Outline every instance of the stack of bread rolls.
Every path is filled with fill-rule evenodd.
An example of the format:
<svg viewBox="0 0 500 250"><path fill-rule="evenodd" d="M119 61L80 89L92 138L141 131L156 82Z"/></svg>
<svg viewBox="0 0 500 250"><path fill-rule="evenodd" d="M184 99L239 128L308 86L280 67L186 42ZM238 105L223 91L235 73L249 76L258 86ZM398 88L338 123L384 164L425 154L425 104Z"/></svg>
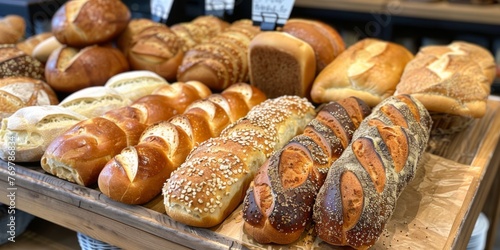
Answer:
<svg viewBox="0 0 500 250"><path fill-rule="evenodd" d="M312 220L312 212L316 196L324 181L330 167L334 161L338 159L349 144L353 134L364 119L372 110L362 101L354 97L350 97L336 102L332 102L323 106L315 117L305 128L303 133L293 138L281 149L277 151L261 166L246 195L243 206L244 231L259 243L267 243L290 244L298 239Z"/></svg>
<svg viewBox="0 0 500 250"><path fill-rule="evenodd" d="M112 199L129 204L144 204L160 194L164 183L171 173L184 162L189 152L201 143L209 138L219 136L222 130L231 123L246 115L249 110L266 99L265 95L259 90L247 84L241 83L230 86L220 94L212 94L207 98L191 104L182 115L175 116L167 121L157 123L149 127L143 132L138 144L126 148L108 162L101 172L98 180L99 190ZM151 161L144 161L140 159L151 159Z"/></svg>
<svg viewBox="0 0 500 250"><path fill-rule="evenodd" d="M211 227L221 223L241 202L249 185L259 168L274 151L280 149L289 140L302 131L305 126L315 115L314 106L304 98L293 96L282 96L274 99L270 99L254 107L245 117L230 125L217 137L206 140L193 150L183 164L175 170L165 184L163 190L166 213L173 219L188 225L202 227Z"/></svg>
<svg viewBox="0 0 500 250"><path fill-rule="evenodd" d="M47 172L66 180L85 186L96 183L100 172L107 162L125 147L137 144L142 133L149 125L163 120L167 120L173 116L183 112L187 106L196 100L207 97L211 92L206 86L198 82L177 83L162 86L155 90L153 94L142 97L130 105L122 108L110 110L101 116L88 119L78 123L62 133L51 142L41 159L41 166Z"/></svg>

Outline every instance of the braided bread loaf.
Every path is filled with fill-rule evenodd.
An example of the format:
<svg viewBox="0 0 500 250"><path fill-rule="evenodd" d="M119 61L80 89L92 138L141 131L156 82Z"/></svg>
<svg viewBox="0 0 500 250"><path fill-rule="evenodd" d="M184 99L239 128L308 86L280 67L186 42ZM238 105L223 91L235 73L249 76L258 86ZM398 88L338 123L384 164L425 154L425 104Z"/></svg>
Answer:
<svg viewBox="0 0 500 250"><path fill-rule="evenodd" d="M339 157L350 142L353 134L361 122L370 112L370 108L360 99L352 97L324 105L315 118L307 125L302 134L295 137L287 143L285 147L275 153L262 165L245 197L243 209L244 227L245 232L251 236L259 243L268 243L289 244L298 239L312 218L312 210L316 195L322 185L332 163Z"/></svg>
<svg viewBox="0 0 500 250"><path fill-rule="evenodd" d="M178 81L185 81L194 80L202 82L214 90L220 91L237 82L247 82L249 78L247 53L250 42L256 34L260 32L260 28L252 26L251 20L242 19L233 23L221 33L211 39L207 42L199 44L187 51L179 68L177 74Z"/></svg>
<svg viewBox="0 0 500 250"><path fill-rule="evenodd" d="M182 115L174 116L172 119L155 124L147 128L142 135L138 145L125 148L122 152L109 161L99 175L98 183L101 191L110 198L127 204L142 204L149 201L159 194L166 179L170 176L171 172L181 165L185 160L190 151L200 143L212 137L218 136L223 129L231 123L246 115L249 110L266 99L265 95L259 90L247 84L241 83L233 85L219 94L213 94L206 99L198 101L190 105Z"/></svg>
<svg viewBox="0 0 500 250"><path fill-rule="evenodd" d="M203 227L212 227L222 222L241 202L249 185L259 168L269 156L302 130L315 115L314 107L306 99L295 96L285 96L274 99L270 99L253 108L245 117L230 125L222 132L220 137L212 138L202 143L190 153L187 159L179 168L175 170L165 184L163 190L166 213L175 220L192 226Z"/></svg>
<svg viewBox="0 0 500 250"><path fill-rule="evenodd" d="M313 218L318 237L327 242L334 245L346 245L355 248L367 248L373 245L382 233L385 225L392 215L399 195L413 177L420 159L427 145L432 122L429 113L421 103L412 97L405 95L399 95L387 98L374 108L371 115L366 118L355 133L351 142L342 155L331 167L325 181L318 194L314 205Z"/></svg>
<svg viewBox="0 0 500 250"><path fill-rule="evenodd" d="M190 82L184 83L178 82L173 84L161 86L150 95L141 98L129 106L108 111L104 115L79 122L57 137L48 147L41 160L41 167L47 172L72 182L86 186L93 184L97 181L99 173L108 161L125 147L136 144L145 128L154 123L171 118L175 115L183 112L194 101L208 96L211 92L204 84L197 82Z"/></svg>

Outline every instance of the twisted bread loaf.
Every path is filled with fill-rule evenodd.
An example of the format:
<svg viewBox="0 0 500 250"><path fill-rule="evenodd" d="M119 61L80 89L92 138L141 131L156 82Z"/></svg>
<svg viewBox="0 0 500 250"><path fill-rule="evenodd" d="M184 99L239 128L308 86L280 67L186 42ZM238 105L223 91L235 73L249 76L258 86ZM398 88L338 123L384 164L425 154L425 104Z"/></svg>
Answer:
<svg viewBox="0 0 500 250"><path fill-rule="evenodd" d="M253 108L245 117L230 125L222 132L220 137L212 138L202 143L190 153L187 159L179 168L175 170L165 184L163 190L166 213L175 220L192 226L203 227L212 227L222 222L241 202L250 183L258 169L273 152L282 147L287 141L300 132L315 115L314 107L306 99L293 96L285 96L274 99L270 99Z"/></svg>
<svg viewBox="0 0 500 250"><path fill-rule="evenodd" d="M353 136L352 142L346 149L340 158L331 166L324 184L318 193L314 207L313 218L318 237L327 242L334 245L346 245L355 248L368 248L376 242L394 211L397 199L402 191L413 177L420 159L427 145L432 121L428 112L422 104L412 97L404 95L389 97L373 109L372 114L365 119Z"/></svg>
<svg viewBox="0 0 500 250"><path fill-rule="evenodd" d="M305 128L303 134L296 136L281 149L274 154L262 165L245 197L243 209L244 227L245 232L251 236L259 243L268 243L289 244L298 239L312 218L312 211L316 195L322 185L332 163L339 157L350 142L353 134L361 122L370 112L370 108L362 101L354 97L350 97L336 102L332 102L324 106L317 115Z"/></svg>
<svg viewBox="0 0 500 250"><path fill-rule="evenodd" d="M252 21L244 19L235 22L221 33L211 39L207 42L196 45L185 53L182 63L178 68L177 77L178 81L185 81L194 80L202 82L214 90L220 91L237 82L247 82L248 78L248 65L247 52L250 42L256 34L260 32L260 28L252 26Z"/></svg>
<svg viewBox="0 0 500 250"><path fill-rule="evenodd" d="M191 104L182 115L174 116L172 119L155 124L147 128L142 135L138 145L127 147L119 154L109 161L101 172L98 179L99 189L110 198L127 204L142 204L149 201L159 194L165 181L170 175L186 158L190 151L200 143L211 137L219 136L220 132L231 123L246 115L251 108L265 100L265 95L259 90L247 84L234 84L220 94L214 94L205 99Z"/></svg>
<svg viewBox="0 0 500 250"><path fill-rule="evenodd" d="M47 172L72 182L82 185L87 186L96 182L100 172L107 162L124 148L137 143L142 132L151 124L168 119L177 114L184 112L187 106L196 100L207 97L211 91L201 83L197 82L178 83L162 86L153 93L138 100L129 106L108 111L102 116L92 118L78 123L56 138L48 147L41 160L41 166Z"/></svg>

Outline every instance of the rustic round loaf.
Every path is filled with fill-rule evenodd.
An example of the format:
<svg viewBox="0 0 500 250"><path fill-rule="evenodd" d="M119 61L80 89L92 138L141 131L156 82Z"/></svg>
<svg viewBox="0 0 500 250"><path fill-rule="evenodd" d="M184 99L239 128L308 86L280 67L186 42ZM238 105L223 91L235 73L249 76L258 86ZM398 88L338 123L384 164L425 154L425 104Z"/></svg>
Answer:
<svg viewBox="0 0 500 250"><path fill-rule="evenodd" d="M7 15L0 19L0 44L14 44L18 42L22 39L25 34L26 24L24 20L21 16L15 15Z"/></svg>
<svg viewBox="0 0 500 250"><path fill-rule="evenodd" d="M52 19L52 31L56 37L61 43L76 47L82 47L98 43L108 42L117 36L126 28L131 16L130 11L125 4L118 0L73 0L65 3L62 7L58 9Z"/></svg>
<svg viewBox="0 0 500 250"><path fill-rule="evenodd" d="M0 79L0 120L9 116L18 110L24 107L30 106L53 105L58 104L58 100L56 95L49 85L43 81L27 77L8 77Z"/></svg>
<svg viewBox="0 0 500 250"><path fill-rule="evenodd" d="M129 70L128 62L122 52L117 49L110 46L105 46L93 45L81 49L65 46L60 47L53 52L48 59L45 69L45 75L48 83L54 90L67 93L74 92L87 87L94 86L103 86L108 79L115 75Z"/></svg>
<svg viewBox="0 0 500 250"><path fill-rule="evenodd" d="M33 78L41 80L45 80L44 75L44 68L41 62L30 56L25 53L14 45L3 44L5 45L0 45L0 78L8 77L13 76L24 76Z"/></svg>

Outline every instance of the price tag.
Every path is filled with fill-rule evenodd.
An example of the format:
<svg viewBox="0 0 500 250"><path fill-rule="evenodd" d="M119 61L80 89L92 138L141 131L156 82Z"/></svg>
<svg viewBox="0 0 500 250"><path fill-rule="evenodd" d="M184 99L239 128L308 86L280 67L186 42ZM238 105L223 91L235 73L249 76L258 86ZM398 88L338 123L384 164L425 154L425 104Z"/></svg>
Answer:
<svg viewBox="0 0 500 250"><path fill-rule="evenodd" d="M252 5L252 19L255 25L260 25L262 30L275 30L277 26L282 26L285 24L289 17L295 1L293 0L253 0Z"/></svg>
<svg viewBox="0 0 500 250"><path fill-rule="evenodd" d="M220 17L224 17L225 14L233 14L235 2L235 0L205 0L205 14L208 15L212 15Z"/></svg>
<svg viewBox="0 0 500 250"><path fill-rule="evenodd" d="M171 10L172 6L174 0L151 0L150 2L151 14L153 18L152 17L153 20L158 22L162 22L167 20Z"/></svg>

